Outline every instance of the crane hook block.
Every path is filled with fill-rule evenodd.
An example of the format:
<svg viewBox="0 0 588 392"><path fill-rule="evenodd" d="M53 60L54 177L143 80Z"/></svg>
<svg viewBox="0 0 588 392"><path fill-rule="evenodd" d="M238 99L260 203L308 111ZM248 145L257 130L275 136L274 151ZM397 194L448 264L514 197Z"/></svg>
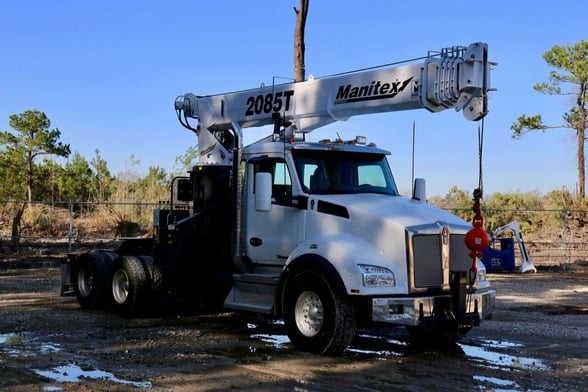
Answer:
<svg viewBox="0 0 588 392"><path fill-rule="evenodd" d="M465 242L468 249L475 252L481 252L489 246L490 240L488 234L482 228L474 227L468 231L465 237Z"/></svg>

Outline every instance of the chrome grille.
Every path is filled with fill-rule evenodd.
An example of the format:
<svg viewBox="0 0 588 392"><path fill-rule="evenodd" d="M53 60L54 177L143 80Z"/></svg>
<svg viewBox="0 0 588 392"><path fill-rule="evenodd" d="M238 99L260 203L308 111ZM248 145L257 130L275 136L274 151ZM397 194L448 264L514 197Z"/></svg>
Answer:
<svg viewBox="0 0 588 392"><path fill-rule="evenodd" d="M451 235L450 244L450 271L459 271L466 272L470 269L472 264L472 260L469 255L470 251L465 244L465 235Z"/></svg>
<svg viewBox="0 0 588 392"><path fill-rule="evenodd" d="M419 288L438 287L443 285L442 257L441 240L440 235L415 235L413 238L413 254L414 280L414 287Z"/></svg>
<svg viewBox="0 0 588 392"><path fill-rule="evenodd" d="M411 248L412 259L410 264L413 271L413 287L417 289L432 288L441 288L449 284L449 271L456 271L466 272L470 270L472 262L464 240L465 234L450 234L449 239L449 243L445 245L442 244L441 232L438 234L416 234L412 236L412 250ZM448 257L449 265L445 264L446 271L444 268L444 253Z"/></svg>

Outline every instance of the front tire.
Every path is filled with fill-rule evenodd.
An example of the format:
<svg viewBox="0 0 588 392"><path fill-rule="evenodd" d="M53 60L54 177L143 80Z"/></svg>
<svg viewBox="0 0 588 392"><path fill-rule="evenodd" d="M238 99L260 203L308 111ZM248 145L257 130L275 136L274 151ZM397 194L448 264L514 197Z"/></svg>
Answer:
<svg viewBox="0 0 588 392"><path fill-rule="evenodd" d="M353 339L356 329L356 319L353 305L349 299L343 294L336 293L329 282L321 273L310 270L301 272L294 276L286 288L284 306L284 316L287 333L292 343L298 348L308 351L331 355L340 353L346 349Z"/></svg>
<svg viewBox="0 0 588 392"><path fill-rule="evenodd" d="M145 267L139 258L132 256L122 256L115 261L114 272L112 278L112 294L115 310L120 313L126 315L133 315L144 310L149 295L148 275Z"/></svg>

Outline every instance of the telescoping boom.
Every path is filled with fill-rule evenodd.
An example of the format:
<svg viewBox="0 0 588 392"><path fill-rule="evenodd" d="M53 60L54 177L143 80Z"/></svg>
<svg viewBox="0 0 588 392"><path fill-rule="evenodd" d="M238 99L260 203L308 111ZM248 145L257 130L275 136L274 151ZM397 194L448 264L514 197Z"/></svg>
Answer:
<svg viewBox="0 0 588 392"><path fill-rule="evenodd" d="M278 113L288 121L294 121L297 131L308 132L337 120L345 120L354 115L424 108L436 112L451 108L462 111L467 120L479 120L487 114L487 93L489 86L490 64L487 59L487 44L475 43L465 47L455 47L444 50L434 56L427 57L424 63L363 71L322 78L311 78L305 82L283 84L229 93L199 97L188 93L176 103L176 109L182 109L187 117L199 118L206 128L229 126L235 120L242 127L252 127L273 124L272 113Z"/></svg>
<svg viewBox="0 0 588 392"><path fill-rule="evenodd" d="M353 116L374 113L421 109L437 112L451 108L462 112L466 119L476 121L488 114L488 92L490 88L490 67L494 64L488 61L488 49L486 43L473 43L466 47L462 46L451 47L428 55L419 63L370 69L321 78L311 78L303 82L282 84L267 86L263 85L258 88L214 95L199 96L189 93L176 99L175 107L179 114L183 113L184 119L191 118L198 119L200 129L211 131L231 128L235 124L242 128L274 124L277 115L296 132L308 132L336 121L344 121ZM202 150L209 145L207 138L199 133L199 146Z"/></svg>

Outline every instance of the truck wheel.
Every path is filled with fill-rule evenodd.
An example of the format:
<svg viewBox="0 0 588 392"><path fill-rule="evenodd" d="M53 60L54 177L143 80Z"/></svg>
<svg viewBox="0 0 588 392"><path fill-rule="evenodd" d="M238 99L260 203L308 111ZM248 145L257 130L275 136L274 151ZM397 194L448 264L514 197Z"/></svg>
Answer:
<svg viewBox="0 0 588 392"><path fill-rule="evenodd" d="M82 308L90 309L94 309L102 307L108 303L110 298L110 293L108 283L108 265L100 253L84 253L80 258L74 270L74 289L78 302Z"/></svg>
<svg viewBox="0 0 588 392"><path fill-rule="evenodd" d="M325 354L337 354L343 351L351 342L355 334L356 326L354 307L349 299L342 295L336 293L323 275L315 271L305 271L293 277L291 282L286 289L284 305L285 312L284 316L287 333L292 343L297 347L303 350Z"/></svg>
<svg viewBox="0 0 588 392"><path fill-rule="evenodd" d="M112 294L115 310L122 314L128 315L132 315L137 313L144 309L144 305L146 304L149 291L147 273L143 264L139 258L132 256L122 256L115 261L114 266L114 271L112 279Z"/></svg>

